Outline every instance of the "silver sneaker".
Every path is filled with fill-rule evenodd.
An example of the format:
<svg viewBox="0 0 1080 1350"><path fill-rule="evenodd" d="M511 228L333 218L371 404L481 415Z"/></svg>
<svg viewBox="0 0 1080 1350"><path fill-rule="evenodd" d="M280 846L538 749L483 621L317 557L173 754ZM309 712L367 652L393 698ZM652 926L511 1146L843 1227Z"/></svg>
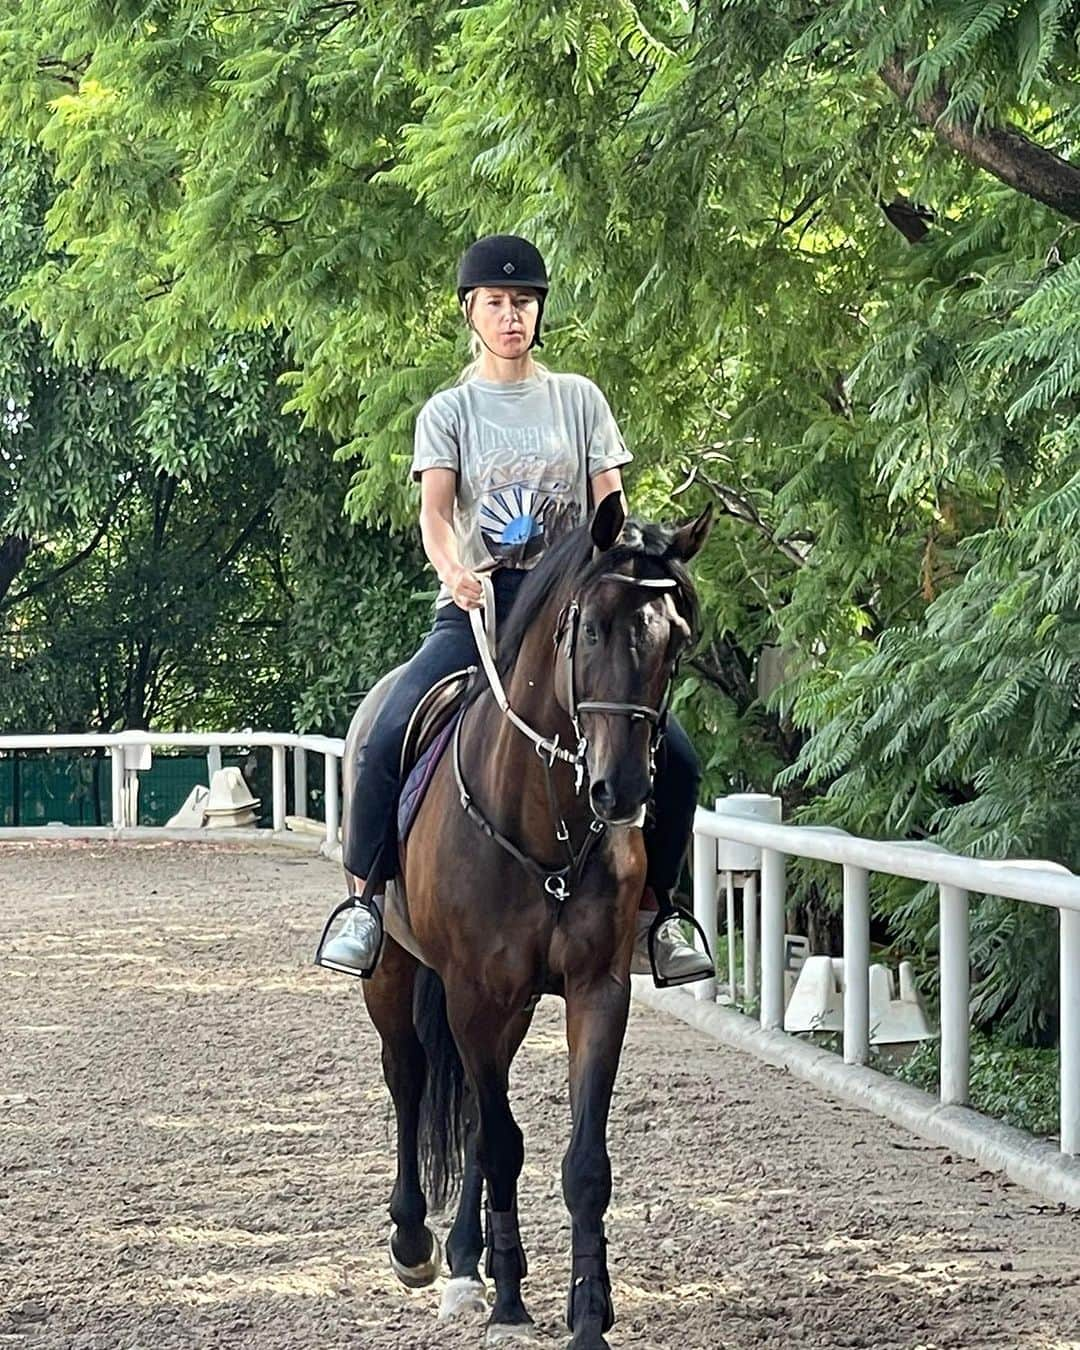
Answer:
<svg viewBox="0 0 1080 1350"><path fill-rule="evenodd" d="M637 918L637 933L630 971L635 974L652 974L659 987L680 985L715 976L715 969L712 959L686 941L676 916L658 922L656 911L639 911ZM654 923L658 924L652 944L656 967L650 958L649 935Z"/></svg>
<svg viewBox="0 0 1080 1350"><path fill-rule="evenodd" d="M372 902L360 902L345 909L345 921L335 936L323 941L316 956L316 964L339 972L366 978L372 974L378 961L383 939L383 923L377 907Z"/></svg>

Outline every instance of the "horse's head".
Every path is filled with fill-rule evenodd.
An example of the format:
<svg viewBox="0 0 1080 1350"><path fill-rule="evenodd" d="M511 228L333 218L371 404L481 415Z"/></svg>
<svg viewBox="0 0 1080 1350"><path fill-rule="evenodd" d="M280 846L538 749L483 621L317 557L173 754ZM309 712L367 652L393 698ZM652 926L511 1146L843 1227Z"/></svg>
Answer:
<svg viewBox="0 0 1080 1350"><path fill-rule="evenodd" d="M626 521L620 493L612 492L597 506L590 525L593 553L559 619L556 696L583 740L591 806L596 818L611 825L637 822L652 789L655 750L662 733L678 659L693 639L697 602L685 565L700 550L711 528L711 507L696 519L672 530Z"/></svg>

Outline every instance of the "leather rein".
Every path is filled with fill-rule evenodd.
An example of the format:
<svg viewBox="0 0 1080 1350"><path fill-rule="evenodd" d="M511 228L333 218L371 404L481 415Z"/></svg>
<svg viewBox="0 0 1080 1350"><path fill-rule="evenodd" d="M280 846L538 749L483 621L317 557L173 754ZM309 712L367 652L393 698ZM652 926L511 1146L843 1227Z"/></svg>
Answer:
<svg viewBox="0 0 1080 1350"><path fill-rule="evenodd" d="M495 662L495 618L494 591L489 574L479 575L484 594L483 614L477 609L470 610L469 617L484 673L496 703L505 717L531 741L545 768L545 782L556 839L566 852L567 862L557 870L544 867L495 828L475 803L465 784L461 761L460 734L464 717L458 717L453 736L453 766L462 809L478 828L518 862L558 905L568 900L597 841L609 826L594 815L582 846L574 852L568 827L559 806L551 770L558 759L574 767L574 793L579 796L583 784L589 743L580 722L580 714L594 713L623 716L651 722L653 729L650 747L650 780L655 772L655 754L661 742L672 695L677 666L671 670L659 708L632 703L576 699L575 664L581 609L579 598L575 596L560 614L553 641L557 647L562 644L569 703L568 711L577 741L573 751L561 745L559 736L543 737L512 709ZM673 590L679 585L673 578L644 579L612 571L595 578L652 590Z"/></svg>

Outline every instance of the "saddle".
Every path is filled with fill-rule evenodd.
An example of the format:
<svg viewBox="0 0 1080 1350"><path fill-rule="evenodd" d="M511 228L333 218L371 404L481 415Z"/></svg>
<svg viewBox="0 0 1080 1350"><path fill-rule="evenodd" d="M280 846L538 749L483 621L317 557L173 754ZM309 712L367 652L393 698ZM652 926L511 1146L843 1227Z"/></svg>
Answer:
<svg viewBox="0 0 1080 1350"><path fill-rule="evenodd" d="M432 777L453 732L466 690L476 668L470 667L445 677L436 683L421 700L414 711L406 730L400 766L402 787L398 804L397 826L399 842L404 843L419 811Z"/></svg>

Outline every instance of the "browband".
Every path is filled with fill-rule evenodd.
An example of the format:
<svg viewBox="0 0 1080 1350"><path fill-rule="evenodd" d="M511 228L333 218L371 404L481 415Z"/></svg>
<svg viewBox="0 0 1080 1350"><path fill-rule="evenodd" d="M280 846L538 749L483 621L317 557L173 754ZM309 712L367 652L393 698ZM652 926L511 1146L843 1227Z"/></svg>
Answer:
<svg viewBox="0 0 1080 1350"><path fill-rule="evenodd" d="M615 581L638 587L657 589L676 589L678 584L673 578L638 578L630 575L619 573L604 573L599 576L598 580L605 581Z"/></svg>

